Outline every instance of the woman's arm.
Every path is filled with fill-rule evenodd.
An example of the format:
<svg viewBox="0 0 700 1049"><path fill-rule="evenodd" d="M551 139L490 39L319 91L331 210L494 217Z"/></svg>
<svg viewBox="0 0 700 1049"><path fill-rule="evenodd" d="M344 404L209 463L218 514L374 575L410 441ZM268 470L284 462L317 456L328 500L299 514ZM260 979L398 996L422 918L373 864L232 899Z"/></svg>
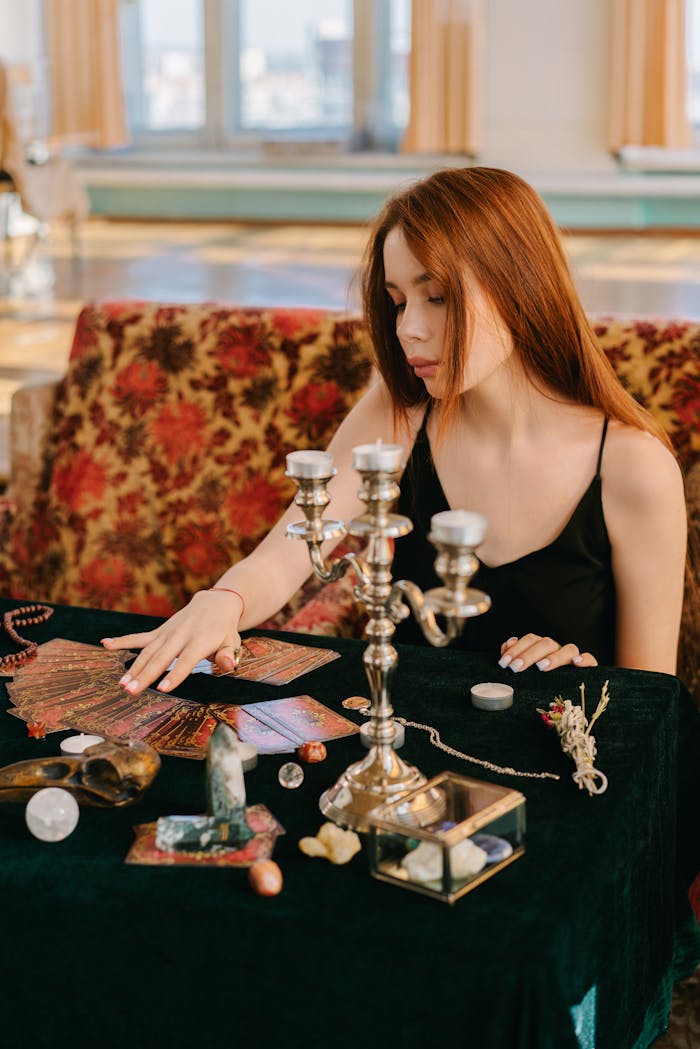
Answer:
<svg viewBox="0 0 700 1049"><path fill-rule="evenodd" d="M310 575L311 569L306 544L286 537L286 525L302 518L302 512L293 503L266 537L250 555L226 571L214 585L225 589L198 592L187 605L155 630L103 640L106 648L138 648L142 650L122 682L129 692L136 693L152 684L176 660L176 665L158 685L165 692L177 687L201 659L211 656L225 669L233 669L235 649L240 645L239 630L253 627L280 609ZM381 439L386 442L397 440L405 446L407 456L419 423L412 424L395 437L390 399L383 383L377 383L357 403L340 426L329 446L338 474L327 486L331 501L325 514L345 522L365 509L359 498L359 476L352 468L352 450L356 445ZM338 540L323 545L325 555L332 551Z"/></svg>
<svg viewBox="0 0 700 1049"><path fill-rule="evenodd" d="M681 473L675 458L663 444L650 434L611 422L605 447L602 470L603 509L611 547L612 568L616 594L616 665L675 674L684 585L687 519ZM594 654L583 652L565 639L529 634L502 642L499 664L518 672L534 665L545 672L572 663L581 667L597 665Z"/></svg>
<svg viewBox="0 0 700 1049"><path fill-rule="evenodd" d="M681 471L673 455L653 436L625 427L611 425L603 463L603 501L606 522L612 548L612 564L617 598L616 661L618 665L675 674L683 598L687 534L687 519Z"/></svg>

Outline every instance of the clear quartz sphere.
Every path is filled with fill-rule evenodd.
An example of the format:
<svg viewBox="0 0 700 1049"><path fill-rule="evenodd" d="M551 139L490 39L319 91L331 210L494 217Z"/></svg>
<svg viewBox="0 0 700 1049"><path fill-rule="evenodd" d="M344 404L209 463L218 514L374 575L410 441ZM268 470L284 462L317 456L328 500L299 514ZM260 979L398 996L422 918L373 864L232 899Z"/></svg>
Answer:
<svg viewBox="0 0 700 1049"><path fill-rule="evenodd" d="M28 800L25 811L25 818L28 829L37 839L48 842L60 841L68 837L76 827L79 817L79 806L74 797L64 789L56 787L48 787L38 791Z"/></svg>
<svg viewBox="0 0 700 1049"><path fill-rule="evenodd" d="M300 765L294 762L288 762L280 767L278 774L279 783L284 787L288 789L293 789L297 788L302 784L304 777L304 772Z"/></svg>

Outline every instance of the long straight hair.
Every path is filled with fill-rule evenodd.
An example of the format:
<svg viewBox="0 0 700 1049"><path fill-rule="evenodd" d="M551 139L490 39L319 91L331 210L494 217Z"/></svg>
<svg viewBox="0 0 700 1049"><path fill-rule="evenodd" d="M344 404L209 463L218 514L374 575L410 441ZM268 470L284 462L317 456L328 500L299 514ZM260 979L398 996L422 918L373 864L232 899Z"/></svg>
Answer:
<svg viewBox="0 0 700 1049"><path fill-rule="evenodd" d="M396 334L396 309L385 287L383 248L389 231L400 228L411 252L441 288L446 301L445 351L440 359L446 369L437 438L442 440L458 407L465 364L469 353L473 320L467 280L469 274L477 280L510 332L514 347L531 382L543 392L598 409L605 416L653 434L675 455L670 438L659 422L625 390L597 340L574 286L560 237L544 203L532 187L515 174L498 168L475 167L439 170L388 201L374 224L363 259L361 280L364 316L378 366L391 395L395 419L405 418L408 409L430 400L427 390L408 365ZM697 538L691 528L688 539L685 599L679 651L679 672L700 699L700 670L696 637L700 619L699 548Z"/></svg>
<svg viewBox="0 0 700 1049"><path fill-rule="evenodd" d="M444 360L446 393L441 399L440 436L446 431L459 403L462 376L469 351L473 321L466 276L473 275L508 329L527 376L536 387L574 402L598 408L605 416L656 434L669 449L672 445L661 425L625 390L597 340L576 292L558 232L539 194L519 176L498 168L473 167L438 171L388 201L376 221L365 252L361 274L364 315L380 371L389 389L396 416L404 416L408 408L430 400L425 387L408 365L396 335L396 309L385 287L383 248L389 231L400 228L413 255L442 289L447 305Z"/></svg>

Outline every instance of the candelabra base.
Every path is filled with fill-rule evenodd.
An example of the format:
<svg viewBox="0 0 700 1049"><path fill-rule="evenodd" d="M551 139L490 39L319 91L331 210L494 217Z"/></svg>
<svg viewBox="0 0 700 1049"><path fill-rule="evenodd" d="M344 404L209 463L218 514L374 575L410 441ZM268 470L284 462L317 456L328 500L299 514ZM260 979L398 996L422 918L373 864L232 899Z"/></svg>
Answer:
<svg viewBox="0 0 700 1049"><path fill-rule="evenodd" d="M368 832L369 826L368 813L377 806L390 800L394 800L427 784L427 778L416 768L402 761L390 745L375 745L370 750L366 758L348 767L335 783L321 795L319 806L322 813L337 824L361 832ZM424 826L440 819L445 800L435 792L429 790L418 794L411 805L411 818L415 825Z"/></svg>

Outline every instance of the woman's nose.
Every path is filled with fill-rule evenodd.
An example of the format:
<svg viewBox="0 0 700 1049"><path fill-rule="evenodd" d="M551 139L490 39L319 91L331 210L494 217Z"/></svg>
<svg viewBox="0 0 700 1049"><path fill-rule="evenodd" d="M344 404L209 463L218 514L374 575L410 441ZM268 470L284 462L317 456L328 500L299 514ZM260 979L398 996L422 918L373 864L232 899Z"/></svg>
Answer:
<svg viewBox="0 0 700 1049"><path fill-rule="evenodd" d="M425 318L419 306L406 304L405 308L400 315L397 327L397 335L408 340L423 340L426 336Z"/></svg>

